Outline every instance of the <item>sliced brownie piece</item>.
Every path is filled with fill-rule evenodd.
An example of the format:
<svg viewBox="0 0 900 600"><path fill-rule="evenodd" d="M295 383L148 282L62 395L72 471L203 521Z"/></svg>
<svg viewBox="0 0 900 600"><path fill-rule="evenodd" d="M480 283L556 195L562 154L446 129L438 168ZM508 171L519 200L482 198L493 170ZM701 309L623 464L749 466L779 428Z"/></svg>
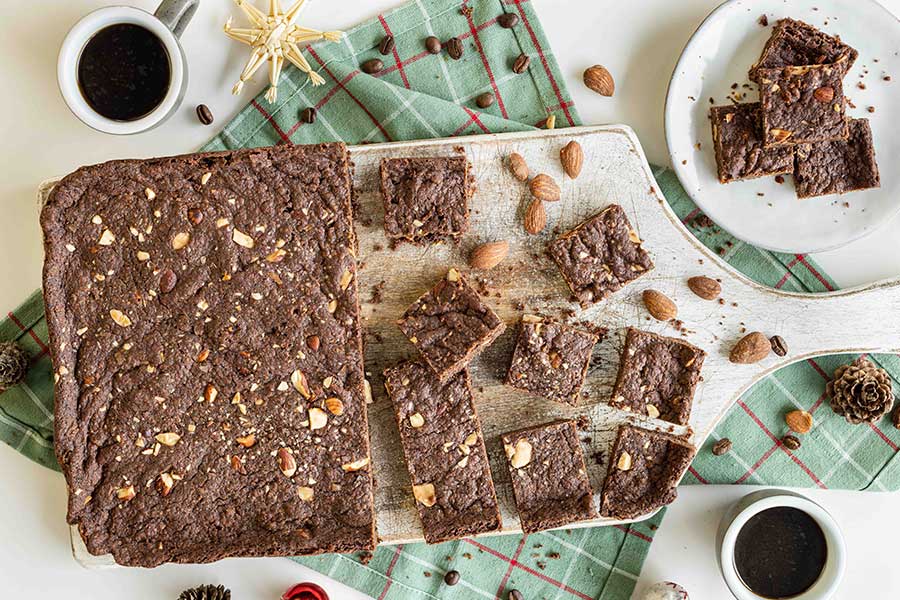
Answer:
<svg viewBox="0 0 900 600"><path fill-rule="evenodd" d="M653 268L653 263L648 254L642 247L642 242L630 224L621 205L612 205L586 220L550 244L548 250L573 294L584 308L603 299Z"/></svg>
<svg viewBox="0 0 900 600"><path fill-rule="evenodd" d="M500 529L501 520L480 425L473 402L468 371L464 369L441 385L427 366L419 362L407 362L385 371L385 387L392 401L417 509L422 523L426 541L433 544Z"/></svg>
<svg viewBox="0 0 900 600"><path fill-rule="evenodd" d="M592 350L599 337L591 332L533 315L523 315L515 348L506 381L510 386L566 404L573 405L577 403L590 362Z"/></svg>
<svg viewBox="0 0 900 600"><path fill-rule="evenodd" d="M837 194L880 187L880 180L870 127L867 119L854 119L849 122L849 139L841 141L833 141L816 144L805 144L797 147L796 154L795 179L798 197L805 198L829 194Z"/></svg>
<svg viewBox="0 0 900 600"><path fill-rule="evenodd" d="M706 355L704 351L680 339L665 337L629 327L610 404L614 407L683 425L688 423L694 394L700 378L700 371Z"/></svg>
<svg viewBox="0 0 900 600"><path fill-rule="evenodd" d="M469 212L468 203L474 187L469 164L465 157L446 158L410 158L384 159L381 164L381 186L385 213L384 226L387 237L394 241L407 241L419 245L424 245L447 240L455 242L467 231Z"/></svg>
<svg viewBox="0 0 900 600"><path fill-rule="evenodd" d="M421 296L404 314L398 322L399 328L416 347L427 364L443 381L464 368L472 359L501 334L505 326L495 312L483 302L478 294L466 281L463 275L456 268L451 268L445 277L430 291Z"/></svg>
<svg viewBox="0 0 900 600"><path fill-rule="evenodd" d="M672 502L677 496L676 486L695 455L696 449L684 439L665 433L649 430L631 425L621 425L614 443L601 496L601 516L619 519L636 519Z"/></svg>
<svg viewBox="0 0 900 600"><path fill-rule="evenodd" d="M763 145L767 147L788 144L812 143L847 138L848 133L842 84L843 74L837 65L792 66L775 69L759 69Z"/></svg>
<svg viewBox="0 0 900 600"><path fill-rule="evenodd" d="M523 532L527 534L597 517L593 503L593 496L574 420L559 421L504 434L502 440L507 457L515 501Z"/></svg>
<svg viewBox="0 0 900 600"><path fill-rule="evenodd" d="M759 102L715 107L710 109L710 115L719 182L723 183L774 175L792 173L794 149L788 145L765 149L759 132L760 126Z"/></svg>
<svg viewBox="0 0 900 600"><path fill-rule="evenodd" d="M758 81L758 70L791 66L841 63L842 73L846 73L852 66L858 55L857 51L841 41L839 37L829 35L806 23L788 18L777 21L757 63L750 69L750 80Z"/></svg>

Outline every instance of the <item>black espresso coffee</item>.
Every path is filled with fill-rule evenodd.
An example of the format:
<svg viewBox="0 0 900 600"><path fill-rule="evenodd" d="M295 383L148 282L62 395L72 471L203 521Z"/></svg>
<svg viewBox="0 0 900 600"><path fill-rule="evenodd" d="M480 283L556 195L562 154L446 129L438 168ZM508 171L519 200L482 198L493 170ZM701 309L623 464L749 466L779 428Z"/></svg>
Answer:
<svg viewBox="0 0 900 600"><path fill-rule="evenodd" d="M162 41L153 33L139 25L122 23L105 27L96 33L87 43L81 53L78 64L78 83L82 94L89 106L99 114L109 119L120 121L133 121L146 116L162 102L169 89L171 73L170 57Z"/></svg>
<svg viewBox="0 0 900 600"><path fill-rule="evenodd" d="M818 579L825 565L827 557L827 545L824 533L816 521L804 511L790 507L775 507L763 511L751 517L739 532L735 543L734 560L736 569L744 584L754 593L765 598L780 599L794 597L808 590Z"/></svg>

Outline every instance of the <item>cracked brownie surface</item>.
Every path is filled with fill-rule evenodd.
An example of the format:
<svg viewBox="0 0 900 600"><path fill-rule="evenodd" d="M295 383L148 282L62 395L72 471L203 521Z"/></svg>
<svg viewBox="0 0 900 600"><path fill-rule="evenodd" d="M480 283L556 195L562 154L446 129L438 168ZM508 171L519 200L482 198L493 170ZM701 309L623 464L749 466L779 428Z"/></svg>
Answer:
<svg viewBox="0 0 900 600"><path fill-rule="evenodd" d="M351 205L350 165L344 144L259 149L146 160L117 161L78 170L58 183L41 215L45 244L44 290L56 383L56 451L69 488L68 519L79 528L91 554L112 553L119 564L150 567L165 562L208 562L231 556L295 555L373 549L375 537Z"/></svg>
<svg viewBox="0 0 900 600"><path fill-rule="evenodd" d="M680 339L665 337L635 329L629 327L610 403L613 407L683 425L688 423L694 394L700 378L700 372L706 355L704 351Z"/></svg>
<svg viewBox="0 0 900 600"><path fill-rule="evenodd" d="M504 434L502 438L514 494L515 501L523 532L527 534L597 517L593 504L593 494L587 474L583 453L574 421L567 420L553 422Z"/></svg>
<svg viewBox="0 0 900 600"><path fill-rule="evenodd" d="M608 470L601 495L601 516L622 519L634 519L645 515L674 501L677 496L676 487L697 451L690 443L679 437L630 425L620 425L609 461Z"/></svg>
<svg viewBox="0 0 900 600"><path fill-rule="evenodd" d="M474 407L468 371L464 369L441 385L427 366L419 362L407 362L385 371L385 387L392 401L417 509L422 523L426 541L433 544L500 529L501 520L480 424Z"/></svg>
<svg viewBox="0 0 900 600"><path fill-rule="evenodd" d="M843 140L801 145L796 150L796 163L795 178L798 197L805 198L829 194L837 194L866 189L880 187L880 178L868 119L852 119L849 123L849 136L847 140Z"/></svg>
<svg viewBox="0 0 900 600"><path fill-rule="evenodd" d="M583 308L603 299L653 268L653 264L637 233L631 226L621 206L611 205L596 215L592 216L548 245L548 253L557 264L562 275L574 295Z"/></svg>
<svg viewBox="0 0 900 600"><path fill-rule="evenodd" d="M760 125L759 103L748 103L714 107L710 109L710 115L719 182L723 183L772 175L792 173L794 164L794 148L788 146L765 148L759 133Z"/></svg>
<svg viewBox="0 0 900 600"><path fill-rule="evenodd" d="M841 41L839 37L829 35L804 22L787 18L778 21L757 62L750 70L750 79L758 82L758 70L794 66L841 63L842 74L846 73L852 66L858 55L857 51Z"/></svg>

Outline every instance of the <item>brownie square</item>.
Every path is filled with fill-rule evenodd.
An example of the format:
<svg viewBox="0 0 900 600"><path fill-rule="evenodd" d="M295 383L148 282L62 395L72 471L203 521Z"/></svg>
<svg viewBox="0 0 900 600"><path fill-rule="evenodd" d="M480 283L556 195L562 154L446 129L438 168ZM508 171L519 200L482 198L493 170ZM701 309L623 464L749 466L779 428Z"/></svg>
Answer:
<svg viewBox="0 0 900 600"><path fill-rule="evenodd" d="M696 449L684 439L673 435L629 425L620 425L610 457L607 474L601 495L601 516L625 520L639 518L674 501L677 496L676 487L694 457Z"/></svg>
<svg viewBox="0 0 900 600"><path fill-rule="evenodd" d="M593 503L593 496L574 420L559 421L504 434L502 440L507 458L515 501L523 532L527 534L563 526L574 522L591 519L597 516Z"/></svg>
<svg viewBox="0 0 900 600"><path fill-rule="evenodd" d="M829 35L806 23L788 18L777 21L757 63L750 69L750 80L758 82L758 70L792 66L840 63L840 68L844 74L851 68L858 55L856 50L842 42L839 37Z"/></svg>
<svg viewBox="0 0 900 600"><path fill-rule="evenodd" d="M683 425L688 424L694 394L700 378L700 372L706 355L704 351L680 339L665 337L629 327L610 404L619 409L656 418Z"/></svg>
<svg viewBox="0 0 900 600"><path fill-rule="evenodd" d="M515 348L507 376L507 382L510 386L566 404L574 406L578 402L590 361L593 348L599 337L593 333L534 315L524 315L521 322Z"/></svg>
<svg viewBox="0 0 900 600"><path fill-rule="evenodd" d="M392 401L417 509L422 523L426 541L432 544L500 529L501 520L480 424L474 407L468 370L459 372L444 383L438 382L428 367L420 362L407 362L385 371L385 387Z"/></svg>
<svg viewBox="0 0 900 600"><path fill-rule="evenodd" d="M45 248L44 287L52 359L58 377L55 388L56 451L69 489L68 520L79 529L91 554L111 553L120 565L151 567L167 562L205 563L233 556L287 556L375 549L374 514L354 246L349 155L344 144L268 148L145 160L115 161L78 170L58 183L42 213ZM314 351L306 341L313 335L322 341Z"/></svg>
<svg viewBox="0 0 900 600"><path fill-rule="evenodd" d="M789 146L764 147L759 133L760 103L748 103L714 107L710 109L712 131L719 181L723 184L741 180L789 173L793 171L794 148Z"/></svg>
<svg viewBox="0 0 900 600"><path fill-rule="evenodd" d="M583 222L551 243L548 248L548 253L557 264L563 277L577 300L585 308L605 298L653 268L653 263L649 255L642 247L642 242L630 224L621 205L612 205Z"/></svg>
<svg viewBox="0 0 900 600"><path fill-rule="evenodd" d="M468 160L464 157L447 158L411 158L383 159L381 165L381 186L385 213L384 226L387 237L394 242L408 241L419 246L444 241L456 242L468 230L469 200L474 190L474 185Z"/></svg>
<svg viewBox="0 0 900 600"><path fill-rule="evenodd" d="M796 148L795 179L798 197L805 198L829 194L837 194L880 187L880 177L876 161L871 130L867 119L852 119L849 123L849 136L847 140L843 140L801 145Z"/></svg>
<svg viewBox="0 0 900 600"><path fill-rule="evenodd" d="M456 268L451 268L445 277L410 306L398 322L399 328L414 345L430 368L444 381L468 365L472 358L493 342L506 328L495 312L483 302L479 295L466 281L465 277Z"/></svg>
<svg viewBox="0 0 900 600"><path fill-rule="evenodd" d="M843 73L834 65L794 66L775 69L759 69L759 76L763 142L766 147L788 144L812 143L847 138L848 133L842 84Z"/></svg>

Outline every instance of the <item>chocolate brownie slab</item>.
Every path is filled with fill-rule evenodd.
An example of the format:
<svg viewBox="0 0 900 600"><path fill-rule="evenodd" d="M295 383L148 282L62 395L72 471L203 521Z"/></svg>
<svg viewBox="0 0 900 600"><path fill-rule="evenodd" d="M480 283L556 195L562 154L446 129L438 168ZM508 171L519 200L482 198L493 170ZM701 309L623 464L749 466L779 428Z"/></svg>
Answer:
<svg viewBox="0 0 900 600"><path fill-rule="evenodd" d="M849 138L845 140L801 145L796 148L795 181L798 197L805 198L829 194L837 194L880 187L880 179L878 167L876 162L871 130L867 119L854 119L849 121Z"/></svg>
<svg viewBox="0 0 900 600"><path fill-rule="evenodd" d="M603 299L653 268L653 262L642 246L642 242L630 224L621 206L612 205L586 220L548 245L548 253L557 264L562 275L574 295L583 308Z"/></svg>
<svg viewBox="0 0 900 600"><path fill-rule="evenodd" d="M704 351L680 339L665 337L629 327L610 404L616 408L684 425L688 423L694 394L700 378L700 372L706 355Z"/></svg>
<svg viewBox="0 0 900 600"><path fill-rule="evenodd" d="M451 268L445 277L407 309L398 323L399 328L415 346L429 367L444 381L465 367L472 359L499 336L506 327L492 309L483 302L479 295L466 281L465 277L456 268Z"/></svg>
<svg viewBox="0 0 900 600"><path fill-rule="evenodd" d="M457 241L468 229L469 199L474 189L474 184L467 159L463 157L446 158L410 158L384 159L381 164L381 186L385 215L384 226L387 237L394 241L406 241L421 245L444 241Z"/></svg>
<svg viewBox="0 0 900 600"><path fill-rule="evenodd" d="M722 184L741 180L789 173L793 172L794 156L794 148L789 146L764 148L759 132L760 126L759 102L715 107L710 109L712 132L719 179Z"/></svg>
<svg viewBox="0 0 900 600"><path fill-rule="evenodd" d="M507 385L563 403L575 406L590 363L592 350L598 339L597 334L534 315L523 315L515 348L507 376Z"/></svg>
<svg viewBox="0 0 900 600"><path fill-rule="evenodd" d="M574 420L557 421L504 434L502 438L513 489L515 501L523 532L527 534L597 517L593 503L593 496Z"/></svg>
<svg viewBox="0 0 900 600"><path fill-rule="evenodd" d="M419 362L407 362L385 371L385 387L392 401L417 509L422 523L426 541L433 544L500 529L501 521L480 424L474 407L468 371L464 369L441 385L427 366Z"/></svg>
<svg viewBox="0 0 900 600"><path fill-rule="evenodd" d="M636 519L674 501L677 496L676 486L695 455L696 450L690 443L679 437L630 425L620 425L610 456L608 470L601 495L601 516L619 519Z"/></svg>
<svg viewBox="0 0 900 600"><path fill-rule="evenodd" d="M70 490L68 519L78 527L91 554L112 553L119 564L150 567L165 562L208 562L231 556L295 555L372 549L376 545L351 207L350 161L343 143L312 146L291 146L145 160L116 161L79 170L58 183L41 215L45 242L44 290L56 382L56 451Z"/></svg>
<svg viewBox="0 0 900 600"><path fill-rule="evenodd" d="M785 67L777 69L759 69L759 76L763 142L766 147L788 144L811 143L847 138L848 133L842 84L843 74L837 65L826 65Z"/></svg>
<svg viewBox="0 0 900 600"><path fill-rule="evenodd" d="M758 70L793 66L841 63L842 74L846 73L852 66L858 55L857 51L841 41L839 37L829 35L806 23L788 18L777 21L757 63L750 69L750 80L759 81Z"/></svg>

